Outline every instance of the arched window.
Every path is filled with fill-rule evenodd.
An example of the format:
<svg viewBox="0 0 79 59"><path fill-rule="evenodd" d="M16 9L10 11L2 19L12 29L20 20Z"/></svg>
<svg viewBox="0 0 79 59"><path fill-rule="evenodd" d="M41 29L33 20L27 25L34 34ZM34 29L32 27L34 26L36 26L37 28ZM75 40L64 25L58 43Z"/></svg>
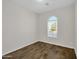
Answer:
<svg viewBox="0 0 79 59"><path fill-rule="evenodd" d="M51 16L48 20L48 37L55 38L57 38L57 23L58 17L56 16Z"/></svg>

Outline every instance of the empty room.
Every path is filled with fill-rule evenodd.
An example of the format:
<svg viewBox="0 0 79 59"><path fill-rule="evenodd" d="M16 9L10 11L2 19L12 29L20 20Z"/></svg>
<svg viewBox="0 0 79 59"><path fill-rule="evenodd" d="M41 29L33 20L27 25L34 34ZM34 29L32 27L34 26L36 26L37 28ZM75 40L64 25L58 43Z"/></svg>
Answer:
<svg viewBox="0 0 79 59"><path fill-rule="evenodd" d="M77 4L76 0L2 0L2 59L77 59L77 50L76 43L77 45L76 30L76 21L77 23L76 16L76 6L77 8L76 4Z"/></svg>

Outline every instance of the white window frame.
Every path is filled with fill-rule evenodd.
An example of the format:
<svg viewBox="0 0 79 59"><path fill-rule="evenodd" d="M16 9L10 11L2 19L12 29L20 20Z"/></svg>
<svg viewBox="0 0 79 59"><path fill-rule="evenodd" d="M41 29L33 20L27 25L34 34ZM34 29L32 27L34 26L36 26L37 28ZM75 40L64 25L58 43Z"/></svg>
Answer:
<svg viewBox="0 0 79 59"><path fill-rule="evenodd" d="M48 32L48 22L49 20L47 21L47 36L48 38L54 38L54 39L57 39L58 36L58 17L57 16L54 16L54 17L56 17L57 19L56 21L57 21L57 23L56 23L56 31L57 31L57 33L56 33L56 37L55 36L52 36L50 37L48 34L49 32ZM50 18L53 17L53 16L50 16ZM49 19L49 18L48 18ZM52 20L51 21L52 21ZM55 35L55 34L54 34Z"/></svg>

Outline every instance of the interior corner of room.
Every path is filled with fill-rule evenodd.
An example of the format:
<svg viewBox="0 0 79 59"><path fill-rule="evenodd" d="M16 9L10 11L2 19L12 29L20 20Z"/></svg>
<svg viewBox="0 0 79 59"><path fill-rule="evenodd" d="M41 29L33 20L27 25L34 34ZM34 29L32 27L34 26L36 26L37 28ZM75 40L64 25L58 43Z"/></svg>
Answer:
<svg viewBox="0 0 79 59"><path fill-rule="evenodd" d="M3 47L2 52L3 52L2 54L4 55L11 52L21 48L29 45L35 42L38 42L39 41L48 43L57 45L66 47L75 49L75 53L77 52L76 49L77 51L76 42L76 1L74 0L62 0L58 1L52 0L53 1L49 0L44 1L40 0L39 1L27 0L2 0L2 10L3 8L2 14L3 12L2 19L3 17L2 22L2 39L3 43L2 41ZM56 16L58 17L57 26L57 38L48 37L48 19L52 16Z"/></svg>

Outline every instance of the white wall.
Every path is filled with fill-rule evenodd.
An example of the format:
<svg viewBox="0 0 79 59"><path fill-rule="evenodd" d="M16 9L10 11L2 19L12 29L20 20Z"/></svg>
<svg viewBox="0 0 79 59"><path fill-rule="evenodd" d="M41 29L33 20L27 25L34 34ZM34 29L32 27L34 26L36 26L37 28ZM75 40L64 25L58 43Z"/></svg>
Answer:
<svg viewBox="0 0 79 59"><path fill-rule="evenodd" d="M22 48L22 47L26 46L31 43L37 41L36 39L35 41L36 37L36 26L37 28L36 24L37 14L33 13L34 12L28 11L29 10L22 8L24 7L20 7L16 4L12 2L10 1L12 0L3 0L3 18L2 22L3 24L2 23L3 27L2 29L3 29L2 33L3 37L2 36L3 40L3 55L9 52L11 52L18 49L18 48Z"/></svg>
<svg viewBox="0 0 79 59"><path fill-rule="evenodd" d="M75 35L75 5L73 4L74 5L64 7L62 8L57 9L44 13L40 14L40 21L37 22L40 22L40 25L37 25L41 28L39 28L40 30L39 34L40 32L39 40L52 43L53 44L59 45L71 48L75 48L75 43L76 45L75 40L76 42ZM47 24L48 18L51 16L58 16L59 17L58 24L58 38L56 39L51 38L53 39L50 38L47 38Z"/></svg>

